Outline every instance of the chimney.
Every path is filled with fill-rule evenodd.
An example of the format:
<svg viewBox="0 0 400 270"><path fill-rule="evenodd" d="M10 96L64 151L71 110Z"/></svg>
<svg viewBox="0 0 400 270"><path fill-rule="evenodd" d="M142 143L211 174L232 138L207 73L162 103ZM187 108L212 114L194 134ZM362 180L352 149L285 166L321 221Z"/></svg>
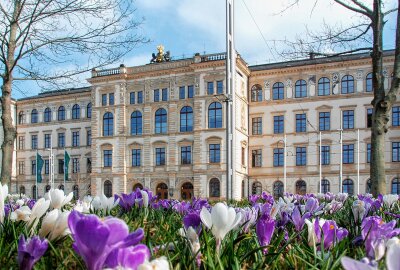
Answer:
<svg viewBox="0 0 400 270"><path fill-rule="evenodd" d="M310 52L309 55L309 59L311 60L315 59L315 53L314 52Z"/></svg>

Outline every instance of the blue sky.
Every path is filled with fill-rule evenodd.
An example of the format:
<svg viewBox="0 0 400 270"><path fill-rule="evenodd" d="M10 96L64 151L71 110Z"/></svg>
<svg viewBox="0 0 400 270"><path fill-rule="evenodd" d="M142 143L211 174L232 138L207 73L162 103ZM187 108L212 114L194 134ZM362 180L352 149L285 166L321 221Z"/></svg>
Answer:
<svg viewBox="0 0 400 270"><path fill-rule="evenodd" d="M157 45L163 44L166 50L170 51L173 57L191 56L195 53L213 53L225 51L225 0L135 0L137 18L146 18L137 32L150 39L150 43L139 46L116 65L123 63L128 66L147 64L151 58L151 54L156 51ZM318 32L323 22L333 25L341 24L345 25L360 19L352 13L329 0L300 0L301 5L296 5L287 10L283 11L292 0L235 0L235 37L236 49L250 65L281 61L281 57L272 51L279 51L271 40L293 39L298 35L302 35L307 27ZM384 37L386 48L393 48L395 32L394 33L395 14L390 17ZM25 83L18 87L25 89L29 96L36 94L41 90L35 83ZM79 79L85 86L89 74L82 74ZM396 4L396 0L388 0L386 6L393 8ZM19 98L25 96L14 90L14 97ZM368 4L372 0L366 0Z"/></svg>

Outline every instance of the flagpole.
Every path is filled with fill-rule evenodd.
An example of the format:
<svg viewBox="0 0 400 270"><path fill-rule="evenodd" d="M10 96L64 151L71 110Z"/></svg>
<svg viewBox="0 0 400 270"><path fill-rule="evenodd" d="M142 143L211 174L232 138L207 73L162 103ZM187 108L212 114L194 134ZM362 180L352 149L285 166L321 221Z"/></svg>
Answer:
<svg viewBox="0 0 400 270"><path fill-rule="evenodd" d="M64 147L64 179L63 183L64 187L64 193L66 190L66 161L65 156L66 158L66 151Z"/></svg>
<svg viewBox="0 0 400 270"><path fill-rule="evenodd" d="M319 132L319 155L320 153L319 158L319 175L320 181L319 192L322 193L323 193L322 190L322 132Z"/></svg>
<svg viewBox="0 0 400 270"><path fill-rule="evenodd" d="M36 155L36 161L35 176L36 174L35 182L36 190L35 188L36 198L37 201L38 197L38 149L35 150L37 150Z"/></svg>

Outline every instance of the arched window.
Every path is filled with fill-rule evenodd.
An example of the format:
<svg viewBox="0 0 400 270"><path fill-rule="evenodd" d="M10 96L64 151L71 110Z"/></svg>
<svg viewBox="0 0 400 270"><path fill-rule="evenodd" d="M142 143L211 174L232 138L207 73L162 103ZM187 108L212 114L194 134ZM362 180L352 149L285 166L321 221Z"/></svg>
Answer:
<svg viewBox="0 0 400 270"><path fill-rule="evenodd" d="M209 183L209 197L220 197L220 183L219 179L215 178L212 178Z"/></svg>
<svg viewBox="0 0 400 270"><path fill-rule="evenodd" d="M161 183L157 185L156 190L157 198L160 199L168 199L168 187L165 183Z"/></svg>
<svg viewBox="0 0 400 270"><path fill-rule="evenodd" d="M262 88L261 86L257 84L258 85L254 85L251 89L251 101L254 102L261 102L262 100Z"/></svg>
<svg viewBox="0 0 400 270"><path fill-rule="evenodd" d="M139 111L134 111L131 115L131 135L141 135L142 133L142 113Z"/></svg>
<svg viewBox="0 0 400 270"><path fill-rule="evenodd" d="M74 200L78 200L79 198L79 187L78 185L74 185L73 188L73 196Z"/></svg>
<svg viewBox="0 0 400 270"><path fill-rule="evenodd" d="M143 189L143 185L140 183L136 183L133 187L132 191L136 191L138 189L142 190Z"/></svg>
<svg viewBox="0 0 400 270"><path fill-rule="evenodd" d="M280 100L284 99L284 84L281 82L276 82L273 86L273 100Z"/></svg>
<svg viewBox="0 0 400 270"><path fill-rule="evenodd" d="M210 104L208 108L208 127L211 128L222 128L222 105L218 102L214 102Z"/></svg>
<svg viewBox="0 0 400 270"><path fill-rule="evenodd" d="M64 185L62 184L60 185L59 185L58 189L59 187L59 189L64 191L65 189Z"/></svg>
<svg viewBox="0 0 400 270"><path fill-rule="evenodd" d="M391 193L394 194L400 195L400 180L399 178L395 178L392 180L391 187Z"/></svg>
<svg viewBox="0 0 400 270"><path fill-rule="evenodd" d="M343 94L354 93L354 80L353 76L349 75L346 75L342 77L341 86L341 93Z"/></svg>
<svg viewBox="0 0 400 270"><path fill-rule="evenodd" d="M305 80L297 80L295 84L295 97L298 98L307 97L307 84Z"/></svg>
<svg viewBox="0 0 400 270"><path fill-rule="evenodd" d="M254 183L253 181L252 188L252 194L255 195L255 194L260 195L262 194L262 184L260 182L256 181Z"/></svg>
<svg viewBox="0 0 400 270"><path fill-rule="evenodd" d="M72 112L72 119L80 119L80 106L78 104L74 104L76 105L73 105Z"/></svg>
<svg viewBox="0 0 400 270"><path fill-rule="evenodd" d="M44 122L50 122L52 117L51 116L52 113L50 108L46 108L44 112Z"/></svg>
<svg viewBox="0 0 400 270"><path fill-rule="evenodd" d="M57 117L58 121L62 121L65 120L65 108L64 106L60 106L58 109Z"/></svg>
<svg viewBox="0 0 400 270"><path fill-rule="evenodd" d="M51 188L51 186L50 185L46 185L45 188L45 193L49 192Z"/></svg>
<svg viewBox="0 0 400 270"><path fill-rule="evenodd" d="M32 185L32 198L36 200L37 198L37 189L35 184L33 187Z"/></svg>
<svg viewBox="0 0 400 270"><path fill-rule="evenodd" d="M366 92L372 92L373 90L372 74L373 73L368 73L366 77Z"/></svg>
<svg viewBox="0 0 400 270"><path fill-rule="evenodd" d="M111 181L107 180L104 183L104 195L109 198L112 197L113 193L112 195L113 192L112 191L112 185Z"/></svg>
<svg viewBox="0 0 400 270"><path fill-rule="evenodd" d="M20 186L19 191L20 195L23 194L25 194L26 190L25 192L25 186L21 185L23 186Z"/></svg>
<svg viewBox="0 0 400 270"><path fill-rule="evenodd" d="M321 189L320 192L326 194L324 193L330 192L330 184L329 180L325 179L322 179L321 187L322 191Z"/></svg>
<svg viewBox="0 0 400 270"><path fill-rule="evenodd" d="M274 198L277 199L280 197L283 197L284 188L284 184L281 181L277 180L279 181L275 181L273 185L273 190Z"/></svg>
<svg viewBox="0 0 400 270"><path fill-rule="evenodd" d="M24 124L25 120L24 122L24 113L21 111L20 110L18 117L18 124Z"/></svg>
<svg viewBox="0 0 400 270"><path fill-rule="evenodd" d="M113 136L113 114L110 112L108 112L104 114L103 119L103 136Z"/></svg>
<svg viewBox="0 0 400 270"><path fill-rule="evenodd" d="M342 188L343 192L344 193L348 193L349 195L353 195L354 193L354 185L353 180L349 179L345 179L343 182Z"/></svg>
<svg viewBox="0 0 400 270"><path fill-rule="evenodd" d="M86 116L87 118L91 118L92 110L92 103L88 103L86 112Z"/></svg>
<svg viewBox="0 0 400 270"><path fill-rule="evenodd" d="M35 109L34 108L31 112L31 123L38 123L38 111Z"/></svg>
<svg viewBox="0 0 400 270"><path fill-rule="evenodd" d="M366 193L371 193L371 186L372 184L371 179L368 179L366 183Z"/></svg>
<svg viewBox="0 0 400 270"><path fill-rule="evenodd" d="M330 80L328 78L324 77L323 77L319 79L318 84L318 94L319 96L323 96L330 95Z"/></svg>
<svg viewBox="0 0 400 270"><path fill-rule="evenodd" d="M298 180L296 183L296 194L305 195L307 191L307 186L305 181L303 180Z"/></svg>
<svg viewBox="0 0 400 270"><path fill-rule="evenodd" d="M193 196L193 185L189 182L187 182L183 184L181 188L181 199L184 200L190 200Z"/></svg>
<svg viewBox="0 0 400 270"><path fill-rule="evenodd" d="M189 132L193 131L193 111L192 107L188 106L186 106L182 108L180 112L180 132Z"/></svg>
<svg viewBox="0 0 400 270"><path fill-rule="evenodd" d="M167 113L165 109L161 108L157 110L155 114L155 133L158 134L162 134L167 132Z"/></svg>

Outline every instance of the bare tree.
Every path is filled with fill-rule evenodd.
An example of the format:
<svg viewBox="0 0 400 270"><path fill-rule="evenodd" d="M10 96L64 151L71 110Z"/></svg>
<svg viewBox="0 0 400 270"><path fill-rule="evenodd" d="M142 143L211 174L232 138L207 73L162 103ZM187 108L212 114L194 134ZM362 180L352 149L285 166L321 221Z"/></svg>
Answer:
<svg viewBox="0 0 400 270"><path fill-rule="evenodd" d="M358 19L351 25L336 25L334 26L324 23L320 32L314 32L307 29L306 35L299 36L293 41L283 41L290 46L281 54L292 58L303 57L311 53L315 55L332 56L364 51L370 52L372 61L372 78L374 97L371 103L373 107L371 134L371 161L370 165L371 187L372 195L387 194L385 172L385 135L388 130L388 124L392 107L399 92L400 64L400 14L399 5L400 1L396 4L392 2L393 7L388 7L388 4L381 0L366 1L358 0L332 0L337 4L353 12ZM395 60L393 66L393 75L389 91L385 92L383 69L383 39L384 27L387 20L387 16L393 12L397 12L395 46ZM291 8L295 4L300 4L300 0L294 0L290 6ZM315 0L315 4L319 1Z"/></svg>
<svg viewBox="0 0 400 270"><path fill-rule="evenodd" d="M1 101L4 140L2 146L2 159L1 182L6 183L10 181L11 177L12 157L16 130L12 122L11 109L11 101L12 93L16 81L23 80L45 81L55 83L73 79L75 75L113 63L128 53L139 43L148 42L142 36L135 34L141 20L137 20L134 16L135 9L129 0L0 0L0 76L2 80L1 88L2 92Z"/></svg>

